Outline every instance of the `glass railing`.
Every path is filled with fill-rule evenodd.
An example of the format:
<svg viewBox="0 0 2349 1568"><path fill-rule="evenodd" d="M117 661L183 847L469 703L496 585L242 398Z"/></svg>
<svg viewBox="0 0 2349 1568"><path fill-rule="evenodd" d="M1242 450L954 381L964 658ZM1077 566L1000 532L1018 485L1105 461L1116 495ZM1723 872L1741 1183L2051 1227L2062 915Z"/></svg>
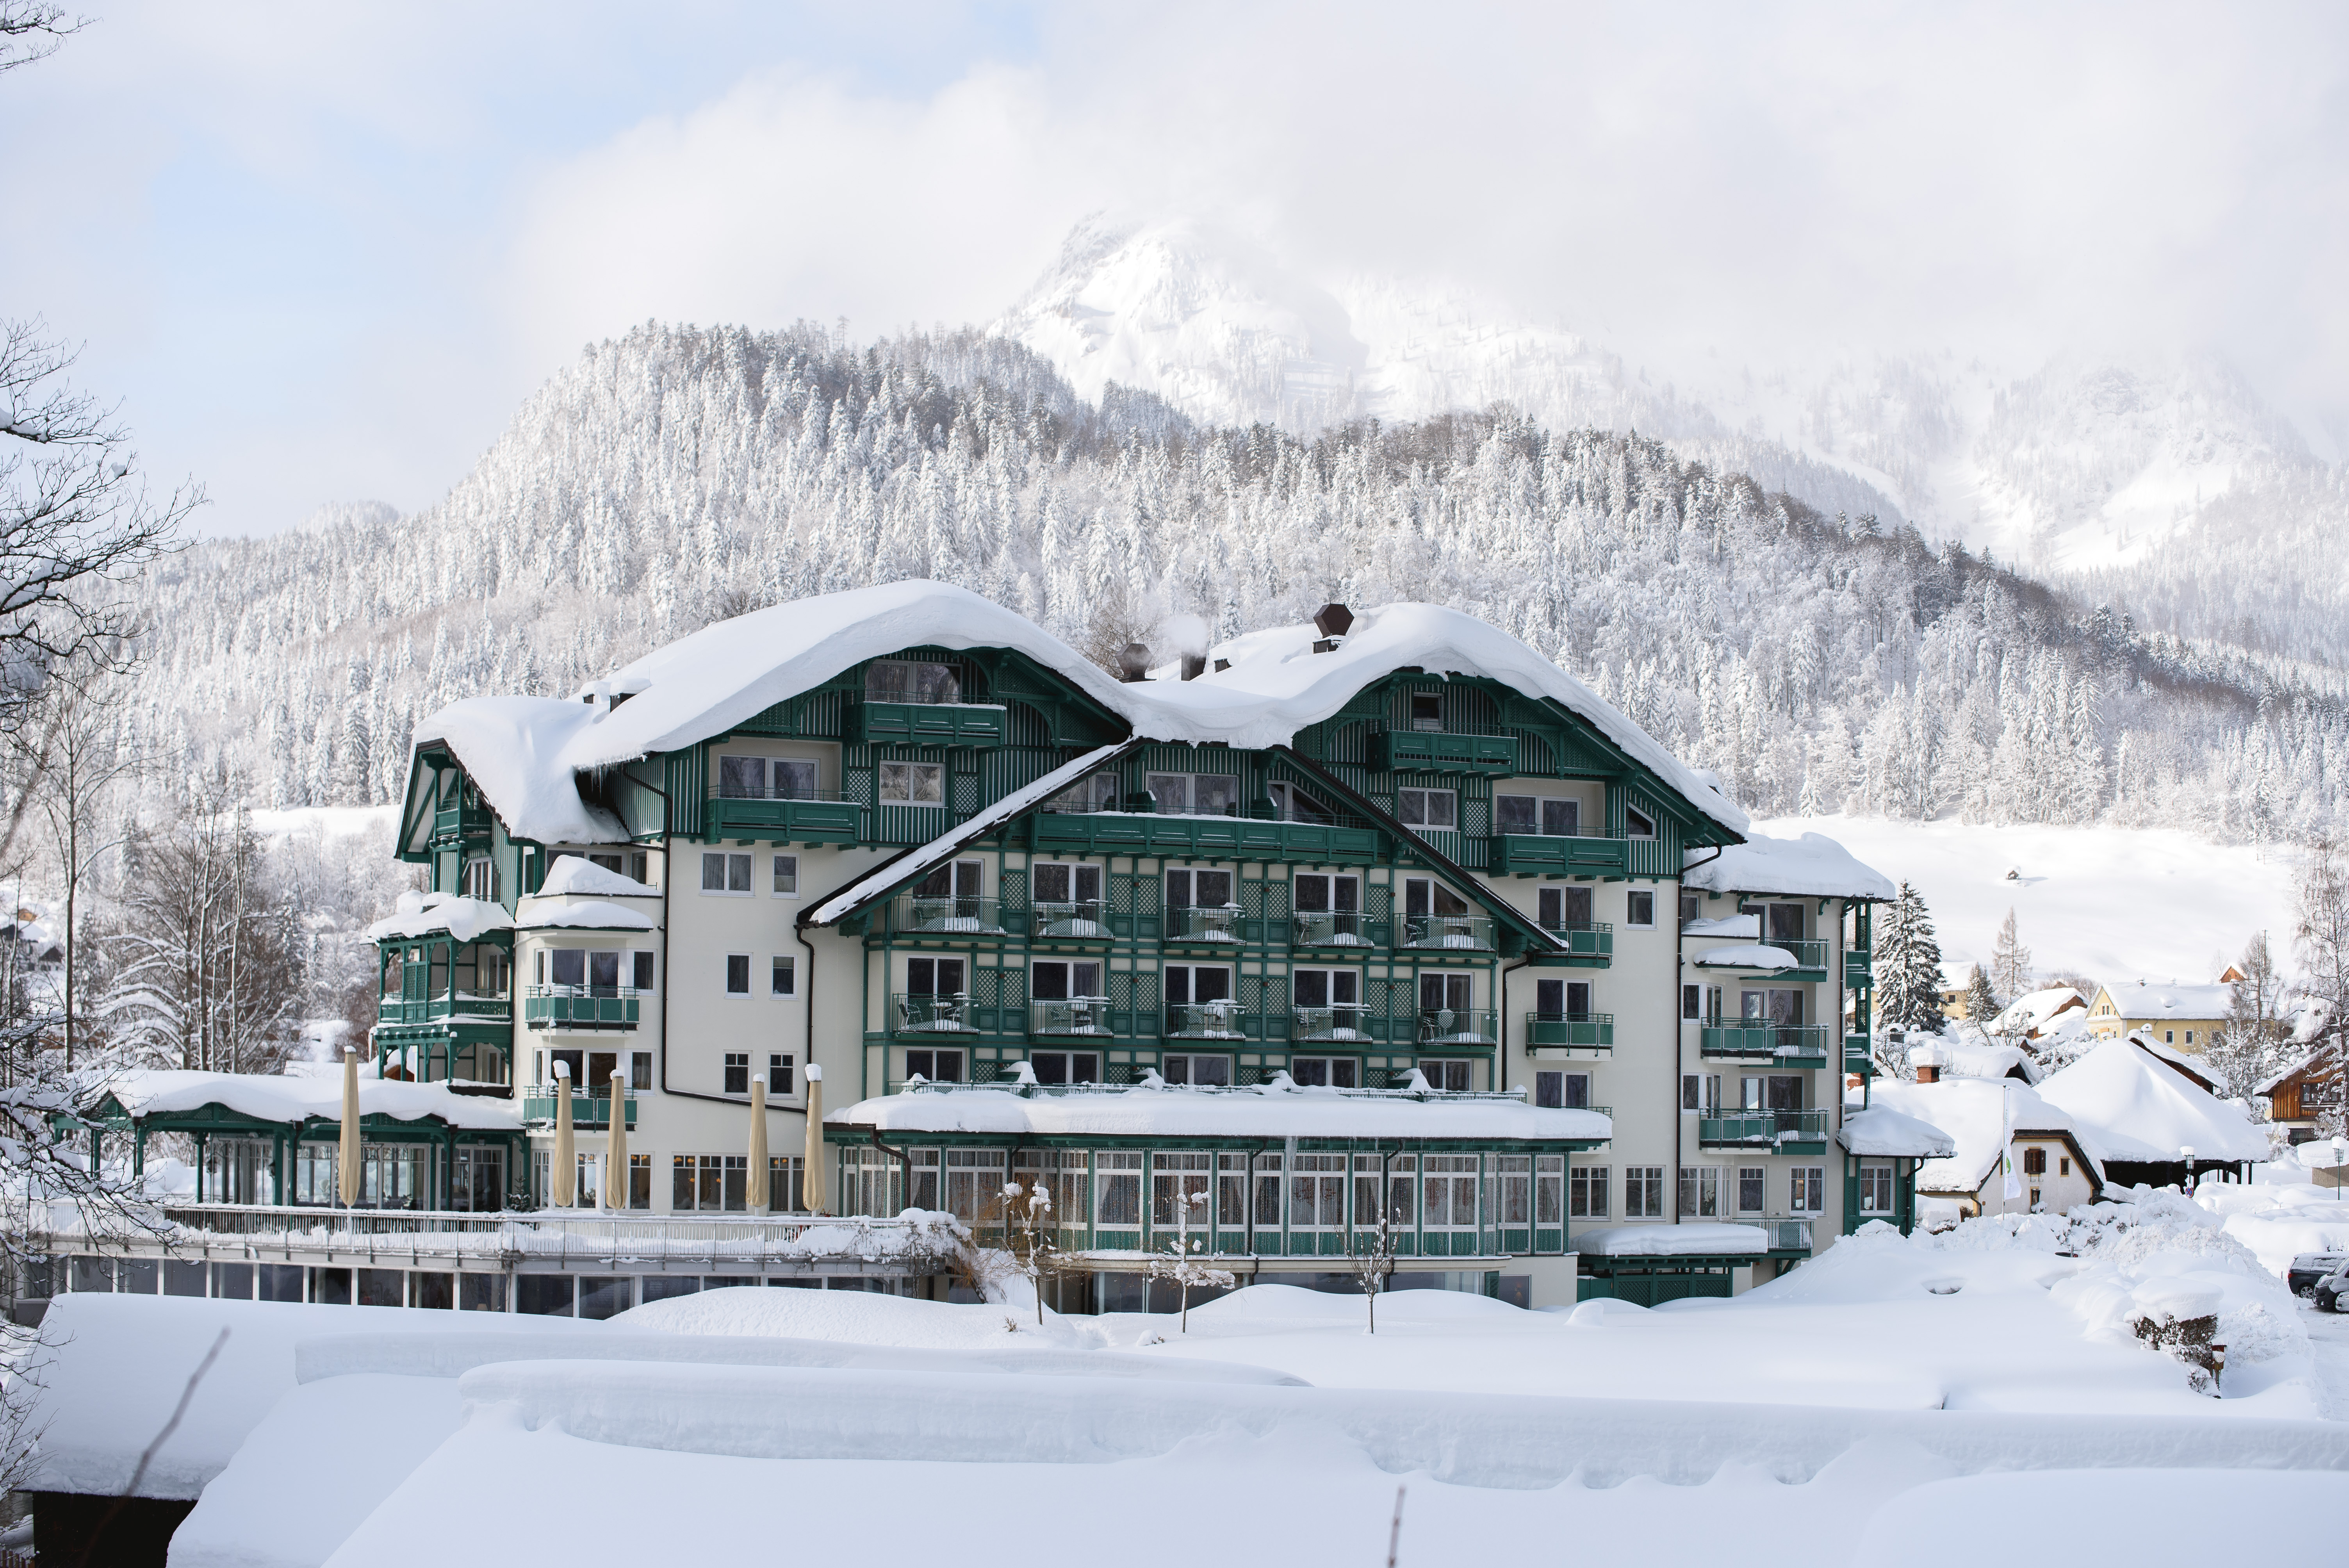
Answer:
<svg viewBox="0 0 2349 1568"><path fill-rule="evenodd" d="M1491 951L1494 945L1495 923L1491 918L1479 915L1405 915L1402 945L1406 948Z"/></svg>
<svg viewBox="0 0 2349 1568"><path fill-rule="evenodd" d="M893 929L903 934L1006 935L999 900L968 895L908 893L897 897L893 907Z"/></svg>
<svg viewBox="0 0 2349 1568"><path fill-rule="evenodd" d="M1594 922L1565 922L1561 923L1543 923L1543 929L1565 941L1573 955L1579 957L1610 958L1612 950L1612 923Z"/></svg>
<svg viewBox="0 0 2349 1568"><path fill-rule="evenodd" d="M1613 1019L1611 1013L1534 1013L1526 1014L1528 1045L1535 1047L1612 1048Z"/></svg>
<svg viewBox="0 0 2349 1568"><path fill-rule="evenodd" d="M1727 1019L1710 1016L1702 1022L1700 1044L1702 1053L1708 1056L1767 1057L1810 1065L1824 1065L1828 1055L1830 1030L1824 1025L1785 1025L1767 1019Z"/></svg>
<svg viewBox="0 0 2349 1568"><path fill-rule="evenodd" d="M1302 1006L1293 1009L1293 1042L1361 1042L1372 1039L1370 1009L1359 1005L1337 1005L1325 1006Z"/></svg>
<svg viewBox="0 0 2349 1568"><path fill-rule="evenodd" d="M527 987L524 1002L525 1025L535 1027L564 1025L629 1028L639 1022L639 995L634 986L608 986L535 985Z"/></svg>
<svg viewBox="0 0 2349 1568"><path fill-rule="evenodd" d="M1365 947L1381 944L1381 934L1388 923L1382 919L1375 922L1366 913L1351 911L1299 911L1292 915L1292 944L1297 946L1329 947Z"/></svg>
<svg viewBox="0 0 2349 1568"><path fill-rule="evenodd" d="M1041 938L1108 938L1112 934L1107 921L1105 904L1100 900L1071 902L1037 902L1031 906L1030 934Z"/></svg>
<svg viewBox="0 0 2349 1568"><path fill-rule="evenodd" d="M1730 1109L1717 1108L1700 1113L1700 1143L1707 1145L1772 1146L1786 1143L1824 1143L1828 1135L1830 1112L1825 1109L1803 1110Z"/></svg>
<svg viewBox="0 0 2349 1568"><path fill-rule="evenodd" d="M524 1089L521 1097L521 1119L527 1124L553 1124L556 1118L560 1095L550 1087L536 1086ZM574 1093L571 1097L572 1118L574 1125L608 1125L612 1098ZM623 1097L624 1120L633 1124L637 1119L637 1099L633 1092Z"/></svg>
<svg viewBox="0 0 2349 1568"><path fill-rule="evenodd" d="M1419 1013L1418 1041L1423 1046L1451 1045L1492 1045L1497 1042L1498 1013L1492 1009L1423 1009Z"/></svg>
<svg viewBox="0 0 2349 1568"><path fill-rule="evenodd" d="M1242 912L1237 905L1206 907L1171 907L1167 910L1164 940L1174 942L1224 943L1237 944L1242 939L1238 931Z"/></svg>
<svg viewBox="0 0 2349 1568"><path fill-rule="evenodd" d="M977 1032L970 1019L971 1003L968 995L893 995L898 1033L954 1033Z"/></svg>
<svg viewBox="0 0 2349 1568"><path fill-rule="evenodd" d="M1763 1231L1767 1240L1768 1249L1773 1252L1808 1252L1812 1249L1813 1221L1809 1219L1738 1219L1730 1222L1753 1226Z"/></svg>
<svg viewBox="0 0 2349 1568"><path fill-rule="evenodd" d="M1030 1011L1030 1033L1043 1036L1102 1036L1111 1034L1109 999L1087 997L1031 1001Z"/></svg>
<svg viewBox="0 0 2349 1568"><path fill-rule="evenodd" d="M1169 1037L1236 1039L1243 1037L1238 1003L1233 1001L1190 1005L1170 1005L1166 1009L1166 1034Z"/></svg>

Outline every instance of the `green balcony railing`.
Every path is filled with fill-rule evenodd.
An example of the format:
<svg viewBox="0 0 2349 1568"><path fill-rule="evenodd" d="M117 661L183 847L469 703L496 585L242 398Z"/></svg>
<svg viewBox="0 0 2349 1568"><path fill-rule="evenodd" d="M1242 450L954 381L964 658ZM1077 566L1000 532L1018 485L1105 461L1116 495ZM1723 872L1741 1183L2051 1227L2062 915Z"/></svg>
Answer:
<svg viewBox="0 0 2349 1568"><path fill-rule="evenodd" d="M1455 915L1427 914L1403 916L1402 947L1413 950L1492 951L1495 944L1495 922L1490 917L1468 914Z"/></svg>
<svg viewBox="0 0 2349 1568"><path fill-rule="evenodd" d="M1876 1070L1870 1038L1865 1035L1847 1035L1844 1038L1844 1072L1871 1074Z"/></svg>
<svg viewBox="0 0 2349 1568"><path fill-rule="evenodd" d="M867 698L851 702L848 714L848 739L856 743L963 747L997 747L1005 743L1007 711L1002 706L871 700Z"/></svg>
<svg viewBox="0 0 2349 1568"><path fill-rule="evenodd" d="M1847 989L1857 991L1871 991L1873 987L1872 965L1872 953L1864 949L1846 949L1843 957L1843 985Z"/></svg>
<svg viewBox="0 0 2349 1568"><path fill-rule="evenodd" d="M457 1019L471 1019L495 1022L511 1022L512 1003L505 997L486 997L460 995L453 997L421 998L387 997L378 1001L378 1023L391 1026L421 1025Z"/></svg>
<svg viewBox="0 0 2349 1568"><path fill-rule="evenodd" d="M492 818L484 807L460 805L435 809L431 842L435 848L445 848L469 841L476 841L489 838L492 829Z"/></svg>
<svg viewBox="0 0 2349 1568"><path fill-rule="evenodd" d="M1497 1044L1499 1027L1496 1009L1423 1009L1418 1015L1417 1040L1422 1047L1488 1047Z"/></svg>
<svg viewBox="0 0 2349 1568"><path fill-rule="evenodd" d="M1102 941L1112 940L1113 933L1107 907L1101 900L1072 902L1038 902L1031 905L1027 916L1028 935L1038 939Z"/></svg>
<svg viewBox="0 0 2349 1568"><path fill-rule="evenodd" d="M1338 1044L1383 1043L1389 1037L1388 1018L1361 1006L1342 1004L1325 1006L1300 1006L1292 1010L1292 1046Z"/></svg>
<svg viewBox="0 0 2349 1568"><path fill-rule="evenodd" d="M553 1026L621 1029L635 1029L639 1024L639 999L633 987L621 987L610 992L601 992L584 986L533 985L524 999L524 1020L527 1027L539 1028Z"/></svg>
<svg viewBox="0 0 2349 1568"><path fill-rule="evenodd" d="M535 1087L524 1089L521 1098L521 1117L526 1126L553 1126L557 1115L558 1093L550 1088ZM574 1093L571 1097L572 1119L575 1127L609 1127L611 1098ZM623 1097L624 1119L632 1127L638 1119L638 1100L633 1093Z"/></svg>
<svg viewBox="0 0 2349 1568"><path fill-rule="evenodd" d="M1237 905L1168 908L1163 941L1169 943L1241 944L1244 939L1242 929L1243 911Z"/></svg>
<svg viewBox="0 0 2349 1568"><path fill-rule="evenodd" d="M1826 1026L1785 1025L1767 1019L1730 1019L1711 1016L1702 1021L1700 1035L1701 1054L1710 1057L1771 1057L1782 1065L1812 1068L1826 1066L1829 1048L1829 1032Z"/></svg>
<svg viewBox="0 0 2349 1568"><path fill-rule="evenodd" d="M1729 1222L1753 1226L1764 1232L1768 1250L1774 1253L1807 1253L1812 1250L1813 1221L1809 1219L1762 1219L1758 1220L1733 1220Z"/></svg>
<svg viewBox="0 0 2349 1568"><path fill-rule="evenodd" d="M1610 1013L1533 1013L1526 1014L1528 1046L1539 1047L1611 1049L1613 1043L1613 1018Z"/></svg>
<svg viewBox="0 0 2349 1568"><path fill-rule="evenodd" d="M1045 810L1027 818L1030 846L1039 851L1076 854L1119 854L1301 861L1307 863L1361 863L1376 861L1381 843L1381 831L1369 821L1346 816L1327 820L1280 820L1251 816L1192 816L1117 811L1059 812Z"/></svg>
<svg viewBox="0 0 2349 1568"><path fill-rule="evenodd" d="M974 1022L972 1003L968 996L908 994L894 994L891 1000L896 1035L974 1034L981 1032Z"/></svg>
<svg viewBox="0 0 2349 1568"><path fill-rule="evenodd" d="M1630 871L1630 841L1591 830L1588 834L1566 835L1499 834L1492 840L1491 870L1495 876L1538 876L1624 877Z"/></svg>
<svg viewBox="0 0 2349 1568"><path fill-rule="evenodd" d="M1110 999L1098 997L1036 1000L1030 1004L1030 1032L1031 1036L1060 1037L1102 1037L1114 1034Z"/></svg>
<svg viewBox="0 0 2349 1568"><path fill-rule="evenodd" d="M1545 923L1544 929L1568 944L1569 959L1589 962L1595 965L1604 965L1611 963L1613 937L1611 923L1583 922L1578 923Z"/></svg>
<svg viewBox="0 0 2349 1568"><path fill-rule="evenodd" d="M1291 915L1291 946L1314 948L1346 947L1384 947L1388 943L1392 921L1354 911L1302 911Z"/></svg>
<svg viewBox="0 0 2349 1568"><path fill-rule="evenodd" d="M833 792L812 792L791 798L713 797L706 804L706 836L712 840L730 838L759 839L787 842L852 844L861 840L864 810L857 800Z"/></svg>
<svg viewBox="0 0 2349 1568"><path fill-rule="evenodd" d="M1247 1037L1243 1016L1236 1001L1190 1005L1170 1005L1166 1009L1166 1038L1239 1039Z"/></svg>
<svg viewBox="0 0 2349 1568"><path fill-rule="evenodd" d="M966 895L906 893L899 895L891 904L890 929L895 934L985 937L1002 937L1009 934L999 900ZM1020 917L1016 911L1009 917L1016 923Z"/></svg>
<svg viewBox="0 0 2349 1568"><path fill-rule="evenodd" d="M1710 1147L1776 1147L1800 1145L1823 1145L1828 1135L1831 1113L1826 1109L1789 1110L1714 1109L1700 1114L1699 1144Z"/></svg>
<svg viewBox="0 0 2349 1568"><path fill-rule="evenodd" d="M1389 729L1371 737L1370 765L1376 771L1456 772L1510 776L1518 771L1518 744L1516 737L1475 735L1434 730Z"/></svg>

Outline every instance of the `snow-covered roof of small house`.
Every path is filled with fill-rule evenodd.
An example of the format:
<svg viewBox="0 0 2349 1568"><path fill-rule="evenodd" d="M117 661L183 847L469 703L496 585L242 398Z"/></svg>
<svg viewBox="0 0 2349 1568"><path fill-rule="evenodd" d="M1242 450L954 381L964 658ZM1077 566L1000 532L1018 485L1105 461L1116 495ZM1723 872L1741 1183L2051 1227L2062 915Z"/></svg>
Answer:
<svg viewBox="0 0 2349 1568"><path fill-rule="evenodd" d="M1850 1153L1857 1156L1936 1158L1954 1155L1957 1148L1954 1139L1935 1125L1884 1103L1873 1102L1865 1107L1847 1110L1836 1139Z"/></svg>
<svg viewBox="0 0 2349 1568"><path fill-rule="evenodd" d="M294 1077L167 1069L133 1069L116 1074L103 1088L132 1118L191 1111L214 1104L258 1120L291 1123L316 1118L340 1121L343 1088L340 1074ZM357 1087L361 1116L381 1115L403 1121L434 1117L453 1127L507 1132L520 1127L513 1100L456 1094L445 1085L362 1078Z"/></svg>
<svg viewBox="0 0 2349 1568"><path fill-rule="evenodd" d="M2311 1052L2300 1056L2258 1084L2253 1092L2260 1095L2271 1094L2316 1062L2318 1058L2316 1053Z"/></svg>
<svg viewBox="0 0 2349 1568"><path fill-rule="evenodd" d="M1894 884L1881 873L1861 862L1839 842L1817 832L1806 832L1794 841L1753 834L1745 841L1719 850L1689 851L1682 881L1684 887L1720 892L1764 893L1891 902L1898 895Z"/></svg>
<svg viewBox="0 0 2349 1568"><path fill-rule="evenodd" d="M365 933L369 940L424 936L446 931L460 942L471 942L490 932L514 929L514 921L501 904L447 892L419 892L409 891L398 895L394 913L371 924Z"/></svg>
<svg viewBox="0 0 2349 1568"><path fill-rule="evenodd" d="M1955 1146L1950 1155L1926 1160L1918 1169L1917 1186L1920 1191L1977 1193L2016 1133L2071 1133L2100 1185L2103 1180L2099 1149L2065 1110L2046 1101L2036 1089L2010 1078L1945 1078L1929 1085L1879 1079L1871 1089L1872 1103L1942 1131Z"/></svg>
<svg viewBox="0 0 2349 1568"><path fill-rule="evenodd" d="M1761 1226L1716 1222L1683 1222L1676 1224L1609 1226L1585 1230L1573 1239L1573 1250L1580 1254L1614 1256L1730 1256L1760 1253L1768 1251L1769 1237Z"/></svg>
<svg viewBox="0 0 2349 1568"><path fill-rule="evenodd" d="M564 929L628 931L651 931L656 923L650 914L602 899L584 899L561 903L549 903L533 905L519 930Z"/></svg>
<svg viewBox="0 0 2349 1568"><path fill-rule="evenodd" d="M659 897L658 890L574 854L555 857L537 893L529 896L550 898L564 895L585 895L598 897Z"/></svg>
<svg viewBox="0 0 2349 1568"><path fill-rule="evenodd" d="M2037 1084L2045 1074L2038 1062L2020 1047L2010 1045L1977 1045L1950 1038L1939 1043L1940 1065L1947 1076L1987 1079L2006 1078L2019 1074L2024 1083Z"/></svg>
<svg viewBox="0 0 2349 1568"><path fill-rule="evenodd" d="M638 659L579 694L612 701L502 696L466 699L417 723L414 739L448 745L515 836L553 843L616 841L626 836L616 818L580 799L575 772L686 747L719 734L866 661L916 645L1010 648L1053 670L1149 739L1261 748L1288 744L1299 730L1334 716L1363 687L1402 669L1487 677L1562 703L1725 830L1743 835L1747 816L1615 707L1520 640L1476 618L1439 606L1404 602L1361 612L1336 651L1315 655L1310 624L1253 633L1214 650L1230 667L1194 678L1120 683L1028 620L958 586L913 580L790 602L713 624Z"/></svg>
<svg viewBox="0 0 2349 1568"><path fill-rule="evenodd" d="M1044 1136L1338 1138L1596 1142L1612 1138L1611 1119L1601 1111L1533 1108L1518 1097L1301 1088L1281 1074L1270 1085L1223 1089L1157 1084L1023 1094L1011 1088L930 1088L865 1099L826 1115L826 1128L868 1128L885 1134L964 1133Z"/></svg>
<svg viewBox="0 0 2349 1568"><path fill-rule="evenodd" d="M2038 1093L2050 1104L2061 1109L2095 1142L2104 1159L2139 1161L2177 1161L2181 1147L2192 1147L2197 1160L2241 1161L2268 1159L2269 1139L2237 1105L2216 1098L2127 1039L2108 1040L2041 1083Z"/></svg>
<svg viewBox="0 0 2349 1568"><path fill-rule="evenodd" d="M1991 1026L1992 1032L2003 1034L2026 1034L2043 1027L2059 1013L2085 1007L2087 1002L2075 988L2058 986L2033 991L2018 997L2001 1012Z"/></svg>
<svg viewBox="0 0 2349 1568"><path fill-rule="evenodd" d="M2129 1041L2185 1075L2209 1092L2224 1096L2230 1088L2226 1074L2203 1057L2152 1039L2148 1030L2139 1029L2127 1036Z"/></svg>
<svg viewBox="0 0 2349 1568"><path fill-rule="evenodd" d="M2148 983L2141 981L2107 985L2103 987L2120 1016L2130 1019L2179 1019L2204 1020L2224 1018L2233 1008L2233 988L2219 984Z"/></svg>

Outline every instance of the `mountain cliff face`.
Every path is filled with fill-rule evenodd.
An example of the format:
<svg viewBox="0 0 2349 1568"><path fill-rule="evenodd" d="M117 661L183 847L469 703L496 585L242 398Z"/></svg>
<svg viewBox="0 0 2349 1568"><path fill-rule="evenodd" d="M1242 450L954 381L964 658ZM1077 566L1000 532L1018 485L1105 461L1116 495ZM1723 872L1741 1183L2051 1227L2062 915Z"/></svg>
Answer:
<svg viewBox="0 0 2349 1568"><path fill-rule="evenodd" d="M1303 436L1361 418L1398 422L1506 404L1542 427L1641 433L1709 466L1742 471L1826 513L1907 520L1930 538L1958 540L2047 576L2131 602L2146 624L2326 664L2342 662L2334 626L2349 598L2337 573L2261 607L2261 552L2349 544L2338 477L2225 361L2209 353L2066 354L2028 374L1941 356L1896 356L1764 371L1704 368L1680 378L1639 364L1635 345L1600 345L1561 325L1535 324L1460 287L1389 278L1307 279L1257 246L1201 224L1093 218L1073 232L1053 268L989 330L1037 351L1090 398L1112 384L1152 392L1204 426L1269 424Z"/></svg>

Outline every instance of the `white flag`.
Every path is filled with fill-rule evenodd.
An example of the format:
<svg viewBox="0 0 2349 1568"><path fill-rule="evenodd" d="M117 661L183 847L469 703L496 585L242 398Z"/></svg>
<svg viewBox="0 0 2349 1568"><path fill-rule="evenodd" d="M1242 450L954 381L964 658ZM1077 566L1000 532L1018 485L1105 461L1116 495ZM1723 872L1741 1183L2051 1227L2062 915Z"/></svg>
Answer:
<svg viewBox="0 0 2349 1568"><path fill-rule="evenodd" d="M2011 1089L2002 1084L2002 1161L2004 1171L2003 1198L2011 1202L2023 1197L2023 1188L2015 1170L2012 1150L2012 1143L2014 1129L2014 1116Z"/></svg>

